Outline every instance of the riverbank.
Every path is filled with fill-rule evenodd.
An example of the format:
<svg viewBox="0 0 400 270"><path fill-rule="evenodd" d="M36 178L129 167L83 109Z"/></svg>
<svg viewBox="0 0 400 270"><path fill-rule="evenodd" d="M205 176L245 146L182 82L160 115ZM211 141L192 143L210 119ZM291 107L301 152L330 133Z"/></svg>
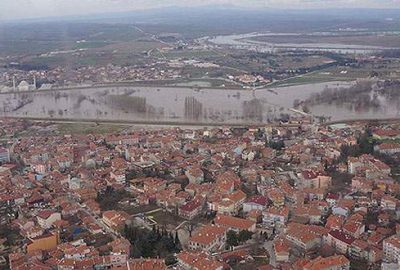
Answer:
<svg viewBox="0 0 400 270"><path fill-rule="evenodd" d="M104 126L111 127L110 130L116 130L131 127L135 127L136 129L147 128L157 129L160 128L166 128L181 127L189 129L224 127L231 127L242 128L255 126L258 127L279 127L283 126L288 127L296 127L300 124L282 124L278 123L258 124L252 124L244 123L240 124L236 123L227 123L223 124L217 123L209 124L211 123L195 123L191 122L185 123L175 122L177 123L161 122L156 123L152 122L136 121L104 120L84 119L59 119L55 118L51 119L47 118L27 117L6 117L13 119L22 119L31 121L67 125L90 125L99 127L102 126L101 129L104 129ZM373 123L376 124L393 124L400 123L400 117L395 118L377 119L376 118L364 119L342 120L330 121L320 124L326 126L341 124L349 124L347 125L356 124L365 125ZM72 129L77 130L76 126Z"/></svg>

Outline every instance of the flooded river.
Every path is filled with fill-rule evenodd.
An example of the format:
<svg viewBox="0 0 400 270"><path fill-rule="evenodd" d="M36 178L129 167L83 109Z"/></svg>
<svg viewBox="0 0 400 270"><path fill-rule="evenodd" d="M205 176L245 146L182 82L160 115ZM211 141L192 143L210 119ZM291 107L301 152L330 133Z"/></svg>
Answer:
<svg viewBox="0 0 400 270"><path fill-rule="evenodd" d="M71 89L23 93L0 93L0 116L77 119L138 121L152 123L160 122L183 123L207 123L234 124L265 123L278 117L284 113L289 113L295 100L305 100L313 93L318 93L327 87L350 86L350 83L334 82L284 87L273 89L248 90L200 89L185 87L155 87L133 86L99 87ZM310 108L313 115L331 117L331 120L400 117L399 102L390 102L384 101L385 105L378 109L371 109L355 108L351 106L319 105Z"/></svg>
<svg viewBox="0 0 400 270"><path fill-rule="evenodd" d="M252 38L269 36L276 37L281 35L290 36L298 36L301 34L289 33L248 33L244 34L223 35L212 37L205 37L199 40L202 41L207 41L216 45L229 46L241 49L245 49L263 52L274 52L279 49L292 50L321 51L325 51L348 54L368 54L381 51L387 49L395 49L397 48L392 48L380 46L356 45L333 43L272 43L264 41L258 41Z"/></svg>

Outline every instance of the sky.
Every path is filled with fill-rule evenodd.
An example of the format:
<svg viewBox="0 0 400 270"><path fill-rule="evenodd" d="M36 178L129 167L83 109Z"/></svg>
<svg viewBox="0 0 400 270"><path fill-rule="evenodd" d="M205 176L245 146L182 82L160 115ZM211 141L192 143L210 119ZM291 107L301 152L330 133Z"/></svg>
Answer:
<svg viewBox="0 0 400 270"><path fill-rule="evenodd" d="M216 5L220 6L254 8L307 9L318 8L385 8L387 9L400 8L400 0L0 0L0 20L21 19L47 17L59 16L82 15L94 14L111 12L128 11L175 6L190 7Z"/></svg>

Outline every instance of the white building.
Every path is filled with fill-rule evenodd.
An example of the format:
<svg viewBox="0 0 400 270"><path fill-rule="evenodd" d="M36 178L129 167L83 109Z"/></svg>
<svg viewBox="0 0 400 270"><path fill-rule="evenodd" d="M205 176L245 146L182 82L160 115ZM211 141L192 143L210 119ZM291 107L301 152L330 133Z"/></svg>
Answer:
<svg viewBox="0 0 400 270"><path fill-rule="evenodd" d="M30 84L26 81L21 81L18 86L18 88L17 86L18 91L29 91L36 90L36 79L34 79L34 83L32 85Z"/></svg>
<svg viewBox="0 0 400 270"><path fill-rule="evenodd" d="M69 189L73 190L77 190L81 188L81 180L78 178L74 178L76 177L70 179L68 185L69 183Z"/></svg>
<svg viewBox="0 0 400 270"><path fill-rule="evenodd" d="M392 155L400 152L400 144L396 143L383 143L374 147L374 150L384 154Z"/></svg>
<svg viewBox="0 0 400 270"><path fill-rule="evenodd" d="M384 260L385 262L400 263L400 236L396 235L393 235L383 241L383 246Z"/></svg>

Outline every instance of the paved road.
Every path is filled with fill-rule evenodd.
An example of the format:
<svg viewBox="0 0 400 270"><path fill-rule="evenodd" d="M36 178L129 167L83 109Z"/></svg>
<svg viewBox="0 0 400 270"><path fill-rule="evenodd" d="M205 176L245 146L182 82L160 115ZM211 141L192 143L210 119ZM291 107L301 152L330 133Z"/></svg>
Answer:
<svg viewBox="0 0 400 270"><path fill-rule="evenodd" d="M185 229L183 228L181 228L177 230L179 239L182 246L182 247L187 248L190 236L189 237L189 232Z"/></svg>
<svg viewBox="0 0 400 270"><path fill-rule="evenodd" d="M266 241L263 246L264 246L264 247L268 252L270 256L270 262L269 262L272 266L276 267L276 259L275 255L273 251L273 242L271 241Z"/></svg>
<svg viewBox="0 0 400 270"><path fill-rule="evenodd" d="M79 206L81 211L88 215L92 217L95 223L103 229L103 231L111 235L114 240L121 237L121 235L106 225L101 219L101 218L90 211L86 208L81 205L80 203L76 202L77 206Z"/></svg>
<svg viewBox="0 0 400 270"><path fill-rule="evenodd" d="M158 208L156 209L145 212L139 213L132 215L132 217L138 217L136 216L146 215L158 212L164 209L160 208Z"/></svg>

